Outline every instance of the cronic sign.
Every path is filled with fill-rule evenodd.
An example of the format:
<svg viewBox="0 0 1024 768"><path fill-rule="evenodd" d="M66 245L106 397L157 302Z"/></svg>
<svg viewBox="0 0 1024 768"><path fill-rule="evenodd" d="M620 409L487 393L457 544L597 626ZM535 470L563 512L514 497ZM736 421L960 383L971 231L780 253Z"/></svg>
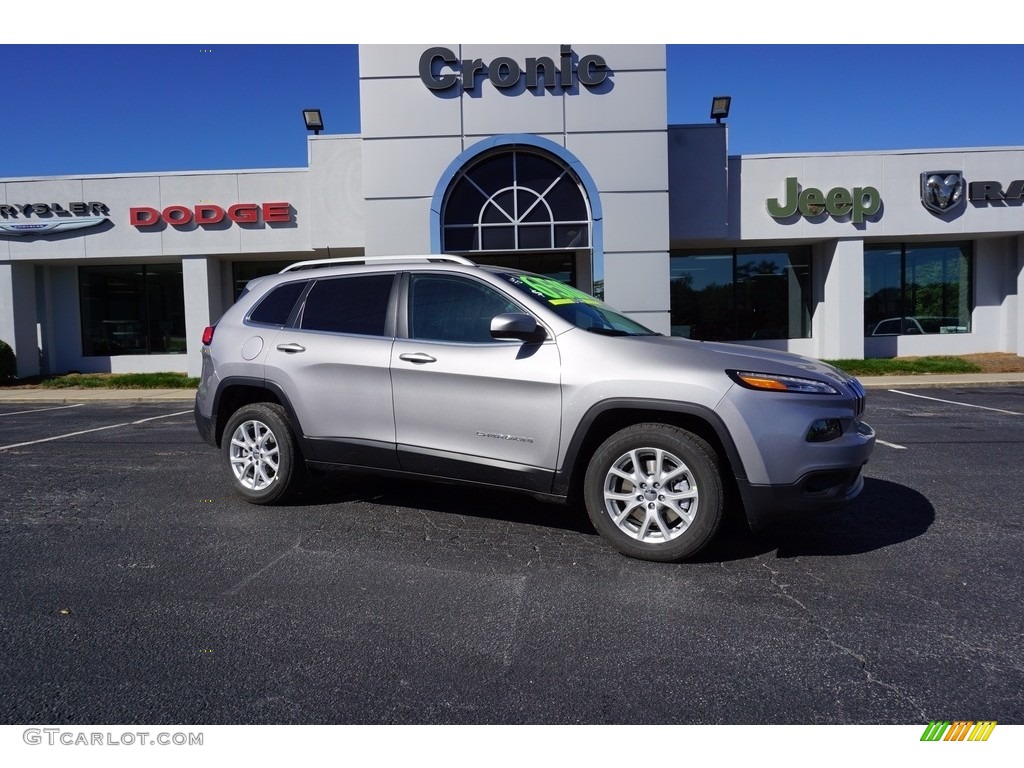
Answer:
<svg viewBox="0 0 1024 768"><path fill-rule="evenodd" d="M474 91L481 79L487 79L497 88L503 90L513 88L525 79L526 88L532 90L542 88L553 89L560 86L563 90L571 89L575 79L581 85L591 88L604 83L611 72L603 56L592 54L583 56L574 64L572 47L564 44L560 49L560 58L558 64L548 56L526 58L522 66L512 57L500 56L487 63L479 58L462 60L449 48L433 47L424 51L419 60L419 77L430 90L444 91L459 85L463 91Z"/></svg>

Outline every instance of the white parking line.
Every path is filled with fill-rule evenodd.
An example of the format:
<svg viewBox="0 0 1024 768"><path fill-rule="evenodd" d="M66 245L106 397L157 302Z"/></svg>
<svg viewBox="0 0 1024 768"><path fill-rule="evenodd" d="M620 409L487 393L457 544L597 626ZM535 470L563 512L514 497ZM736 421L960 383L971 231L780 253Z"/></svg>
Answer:
<svg viewBox="0 0 1024 768"><path fill-rule="evenodd" d="M882 445L898 450L907 450L906 446L904 446L882 440L876 438L876 443Z"/></svg>
<svg viewBox="0 0 1024 768"><path fill-rule="evenodd" d="M78 404L43 408L35 409L17 412L4 413L0 413L0 417L7 416L20 415L48 411L79 407L85 404L83 403L76 403Z"/></svg>
<svg viewBox="0 0 1024 768"><path fill-rule="evenodd" d="M116 424L64 434L37 440L8 445L4 446L0 446L0 451L42 443L115 428L140 424L150 421L193 413L192 409L185 411Z"/></svg>
<svg viewBox="0 0 1024 768"><path fill-rule="evenodd" d="M977 408L1012 415L1024 415L1024 414L1017 412L956 401L948 400L911 393L893 389L887 390L893 393L950 404L960 405L960 406Z"/></svg>

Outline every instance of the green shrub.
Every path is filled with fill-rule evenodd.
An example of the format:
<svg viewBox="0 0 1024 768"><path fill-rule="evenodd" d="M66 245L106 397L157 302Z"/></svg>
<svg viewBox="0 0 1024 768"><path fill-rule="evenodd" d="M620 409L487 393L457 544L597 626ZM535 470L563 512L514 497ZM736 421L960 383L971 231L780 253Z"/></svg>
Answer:
<svg viewBox="0 0 1024 768"><path fill-rule="evenodd" d="M0 339L0 382L7 381L16 377L16 360L14 352L10 345Z"/></svg>

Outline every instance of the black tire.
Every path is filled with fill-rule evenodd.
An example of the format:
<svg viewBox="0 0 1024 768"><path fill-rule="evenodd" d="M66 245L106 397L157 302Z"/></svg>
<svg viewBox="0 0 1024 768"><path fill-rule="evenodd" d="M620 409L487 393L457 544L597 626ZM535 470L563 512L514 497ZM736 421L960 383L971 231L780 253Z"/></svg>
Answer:
<svg viewBox="0 0 1024 768"><path fill-rule="evenodd" d="M668 424L642 423L625 428L609 437L597 450L591 459L585 476L584 497L588 514L595 528L616 549L629 557L662 562L678 562L693 556L711 542L723 518L724 496L718 457L707 441L685 430Z"/></svg>
<svg viewBox="0 0 1024 768"><path fill-rule="evenodd" d="M271 505L284 502L296 492L304 480L304 462L296 444L285 410L277 403L256 403L243 406L232 415L226 425L222 442L222 452L234 490L253 504Z"/></svg>

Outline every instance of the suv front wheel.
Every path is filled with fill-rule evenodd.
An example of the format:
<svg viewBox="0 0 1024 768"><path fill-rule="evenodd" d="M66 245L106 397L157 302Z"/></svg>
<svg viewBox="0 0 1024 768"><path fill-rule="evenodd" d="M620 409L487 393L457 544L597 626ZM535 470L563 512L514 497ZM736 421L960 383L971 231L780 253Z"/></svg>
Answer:
<svg viewBox="0 0 1024 768"><path fill-rule="evenodd" d="M256 403L242 407L232 415L225 428L222 450L236 491L251 503L268 505L284 501L296 490L302 479L302 462L285 410L277 403Z"/></svg>
<svg viewBox="0 0 1024 768"><path fill-rule="evenodd" d="M591 459L585 478L585 498L588 514L597 531L623 554L640 559L665 562L678 562L697 553L711 540L718 528L723 514L723 487L716 454L707 442L686 430L667 424L641 423L622 429L606 439Z"/></svg>

